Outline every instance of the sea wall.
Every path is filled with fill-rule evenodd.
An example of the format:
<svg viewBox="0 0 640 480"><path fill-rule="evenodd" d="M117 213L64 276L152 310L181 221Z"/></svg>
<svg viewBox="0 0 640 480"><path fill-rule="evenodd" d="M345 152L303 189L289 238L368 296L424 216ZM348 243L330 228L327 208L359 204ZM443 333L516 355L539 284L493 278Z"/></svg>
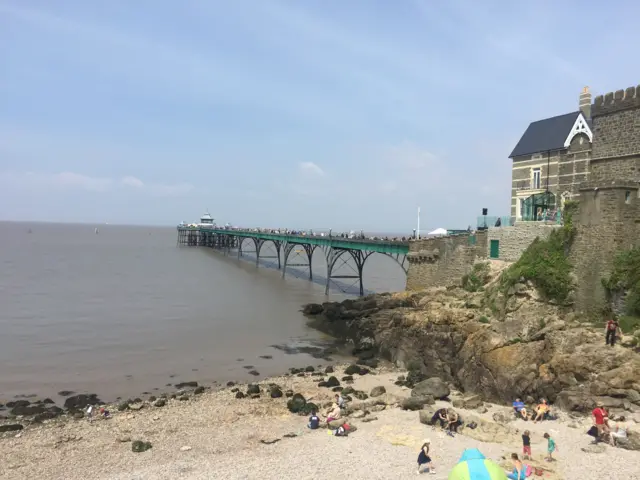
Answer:
<svg viewBox="0 0 640 480"><path fill-rule="evenodd" d="M559 225L555 224L550 225L542 222L517 222L515 226L497 227L490 227L488 230L488 239L489 257L491 254L491 244L497 245L497 259L505 261L514 262L518 260L524 251L536 238L545 239L550 235L553 230L559 228Z"/></svg>
<svg viewBox="0 0 640 480"><path fill-rule="evenodd" d="M437 237L411 241L408 257L409 265L407 276L407 290L418 290L435 286L446 286L458 284L463 276L469 272L479 253L484 253L477 246L477 238L470 234L461 234Z"/></svg>

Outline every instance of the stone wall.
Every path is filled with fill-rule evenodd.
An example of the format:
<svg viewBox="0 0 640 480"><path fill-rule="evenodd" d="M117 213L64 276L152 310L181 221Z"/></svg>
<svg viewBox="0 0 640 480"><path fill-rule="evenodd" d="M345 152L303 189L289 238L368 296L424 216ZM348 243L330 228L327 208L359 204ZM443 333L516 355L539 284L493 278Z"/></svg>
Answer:
<svg viewBox="0 0 640 480"><path fill-rule="evenodd" d="M576 232L571 251L570 259L573 265L578 287L576 291L576 308L592 317L599 317L607 304L605 291L602 285L602 279L607 277L610 273L616 253L640 244L640 200L636 183L611 180L586 184L581 188L578 210L574 224Z"/></svg>
<svg viewBox="0 0 640 480"><path fill-rule="evenodd" d="M512 262L517 261L528 246L537 238L546 239L554 229L559 228L559 225L553 224L550 225L542 222L518 222L513 226L488 228L487 255L489 257L491 241L499 241L499 255L497 259Z"/></svg>
<svg viewBox="0 0 640 480"><path fill-rule="evenodd" d="M615 257L619 251L640 245L640 198L638 194L640 178L640 86L596 97L592 109L592 130L594 134L589 180L581 185L578 212L575 223L576 233L571 252L571 257L577 281L576 309L597 318L608 305L602 280L610 274Z"/></svg>
<svg viewBox="0 0 640 480"><path fill-rule="evenodd" d="M407 258L409 265L406 286L407 290L418 290L436 286L447 286L460 284L461 278L470 271L474 262L485 250L478 250L477 235L475 245L471 234L462 234L411 241ZM483 243L482 248L486 248L486 236Z"/></svg>
<svg viewBox="0 0 640 480"><path fill-rule="evenodd" d="M593 158L606 158L640 154L640 86L632 87L602 96L596 97L592 110L594 140L593 151Z"/></svg>

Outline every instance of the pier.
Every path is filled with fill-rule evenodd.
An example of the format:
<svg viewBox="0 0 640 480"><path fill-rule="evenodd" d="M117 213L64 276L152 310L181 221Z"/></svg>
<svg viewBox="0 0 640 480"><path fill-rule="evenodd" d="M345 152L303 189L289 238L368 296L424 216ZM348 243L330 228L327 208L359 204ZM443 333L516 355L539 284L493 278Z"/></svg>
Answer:
<svg viewBox="0 0 640 480"><path fill-rule="evenodd" d="M315 250L319 249L323 252L327 267L325 293L328 294L331 280L350 279L358 283L360 295L364 295L363 270L366 260L375 253L385 255L397 262L406 274L408 269L407 256L409 249L409 241L381 240L300 234L270 233L258 231L221 228L206 226L197 227L185 226L178 226L178 246L206 247L220 250L229 255L234 249L239 260L244 253L255 253L256 263L258 267L260 259L271 258L281 271L284 279L288 267L303 267L309 269L309 280L313 280L312 259ZM350 258L355 262L355 275L334 275L334 269L338 266L346 264ZM261 255L262 246L270 242L275 248L276 254L271 256ZM294 250L298 251L306 263L289 263L289 257Z"/></svg>

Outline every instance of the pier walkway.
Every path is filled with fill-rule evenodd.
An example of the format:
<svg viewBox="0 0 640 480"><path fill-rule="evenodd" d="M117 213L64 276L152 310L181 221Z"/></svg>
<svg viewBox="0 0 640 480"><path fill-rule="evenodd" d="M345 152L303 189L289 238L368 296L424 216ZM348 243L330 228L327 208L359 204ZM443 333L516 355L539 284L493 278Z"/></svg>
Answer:
<svg viewBox="0 0 640 480"><path fill-rule="evenodd" d="M178 226L178 246L198 246L216 248L230 254L232 250L236 250L239 259L244 253L255 253L257 266L261 258L273 258L284 277L287 267L303 267L309 269L309 279L313 281L312 258L315 250L319 249L323 252L327 268L325 293L328 294L331 280L338 279L351 279L359 283L360 296L364 295L364 287L362 278L363 270L366 260L375 253L386 255L396 261L406 274L408 268L406 257L409 250L409 242L397 240L375 240L363 238L347 238L343 237L284 233L273 233L254 230ZM350 257L355 262L354 275L334 275L334 270L348 262ZM265 243L271 243L275 247L276 255L269 256L261 255L261 250ZM295 251L296 258L301 257L307 263L290 263L290 254Z"/></svg>

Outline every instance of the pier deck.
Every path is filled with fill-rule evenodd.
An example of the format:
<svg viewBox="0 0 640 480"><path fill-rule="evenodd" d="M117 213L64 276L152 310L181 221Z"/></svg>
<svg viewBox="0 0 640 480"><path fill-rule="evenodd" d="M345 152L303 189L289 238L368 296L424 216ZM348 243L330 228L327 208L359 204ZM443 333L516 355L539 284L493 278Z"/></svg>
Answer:
<svg viewBox="0 0 640 480"><path fill-rule="evenodd" d="M243 253L243 244L248 242L254 249L249 252L256 254L256 266L262 258L273 258L285 277L287 266L305 267L309 269L309 279L313 280L312 259L315 250L319 248L323 252L327 267L325 294L329 293L331 279L351 279L359 283L360 296L364 294L362 275L365 262L374 253L386 255L398 263L406 274L408 266L406 260L406 256L409 250L409 241L375 240L363 238L345 238L340 236L300 235L244 230L203 227L187 227L179 226L178 231L178 246L202 246L219 249L228 254L235 249L239 259ZM354 275L334 275L333 271L340 260L344 265L350 257L355 262ZM302 247L307 263L299 263L293 264L288 261L292 250ZM260 254L263 244L271 242L275 247L276 255L269 257Z"/></svg>

